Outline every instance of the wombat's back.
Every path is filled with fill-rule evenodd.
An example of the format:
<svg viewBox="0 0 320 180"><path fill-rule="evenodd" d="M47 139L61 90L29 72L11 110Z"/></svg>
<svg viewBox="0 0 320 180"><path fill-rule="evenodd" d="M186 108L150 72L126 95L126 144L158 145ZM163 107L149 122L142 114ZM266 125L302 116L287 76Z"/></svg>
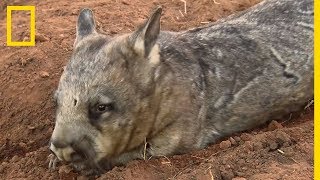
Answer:
<svg viewBox="0 0 320 180"><path fill-rule="evenodd" d="M313 0L302 1L290 0L268 0L244 12L208 26L194 29L174 35L164 33L159 42L162 48L161 55L181 72L181 77L199 79L198 88L204 95L206 110L205 115L207 122L208 132L212 133L206 141L212 141L212 137L229 134L234 132L248 129L269 120L299 109L309 100L313 97Z"/></svg>

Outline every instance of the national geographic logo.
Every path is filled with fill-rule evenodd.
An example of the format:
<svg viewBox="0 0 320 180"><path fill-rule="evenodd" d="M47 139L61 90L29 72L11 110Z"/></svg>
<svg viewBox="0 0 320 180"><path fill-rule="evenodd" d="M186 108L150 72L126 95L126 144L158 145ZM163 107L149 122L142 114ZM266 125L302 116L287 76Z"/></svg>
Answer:
<svg viewBox="0 0 320 180"><path fill-rule="evenodd" d="M7 22L6 27L7 29L6 33L7 37L7 46L35 46L35 6L7 6ZM17 41L12 41L12 11L30 11L30 41L25 41L21 42Z"/></svg>

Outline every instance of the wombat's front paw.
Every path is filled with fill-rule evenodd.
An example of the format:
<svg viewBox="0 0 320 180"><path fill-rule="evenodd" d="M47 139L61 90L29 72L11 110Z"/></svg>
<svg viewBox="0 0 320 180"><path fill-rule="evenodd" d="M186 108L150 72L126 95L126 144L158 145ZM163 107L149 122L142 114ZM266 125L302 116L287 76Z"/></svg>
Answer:
<svg viewBox="0 0 320 180"><path fill-rule="evenodd" d="M72 163L73 168L77 171L84 175L89 176L87 175L92 175L101 174L103 171L104 170L99 167L95 167L89 166L89 165L85 163L78 162L76 163Z"/></svg>
<svg viewBox="0 0 320 180"><path fill-rule="evenodd" d="M89 168L83 163L73 163L72 165L75 170L81 172L79 171L83 171Z"/></svg>
<svg viewBox="0 0 320 180"><path fill-rule="evenodd" d="M58 162L59 162L59 159L53 154L51 154L48 156L49 164L48 168L51 170L55 170Z"/></svg>

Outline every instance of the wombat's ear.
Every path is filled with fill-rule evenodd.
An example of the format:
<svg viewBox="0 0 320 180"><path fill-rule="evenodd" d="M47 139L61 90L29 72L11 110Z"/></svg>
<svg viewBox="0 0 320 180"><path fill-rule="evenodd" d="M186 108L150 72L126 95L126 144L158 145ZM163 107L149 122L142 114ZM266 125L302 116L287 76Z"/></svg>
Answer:
<svg viewBox="0 0 320 180"><path fill-rule="evenodd" d="M146 22L136 31L130 36L130 41L131 41L135 51L140 54L146 57L148 56L155 44L159 34L160 30L160 19L162 11L162 7L158 6Z"/></svg>
<svg viewBox="0 0 320 180"><path fill-rule="evenodd" d="M76 35L76 39L75 44L81 40L85 37L91 34L96 33L95 23L93 14L92 10L88 9L82 9L78 17L77 25L76 29L77 29Z"/></svg>

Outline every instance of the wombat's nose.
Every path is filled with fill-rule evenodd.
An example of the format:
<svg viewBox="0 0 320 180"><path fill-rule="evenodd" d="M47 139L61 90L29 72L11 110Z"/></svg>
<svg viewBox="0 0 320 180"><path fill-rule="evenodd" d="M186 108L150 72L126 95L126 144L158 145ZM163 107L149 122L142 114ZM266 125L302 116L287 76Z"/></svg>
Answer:
<svg viewBox="0 0 320 180"><path fill-rule="evenodd" d="M50 145L49 149L50 149L52 153L54 153L56 157L60 160L65 161L71 161L71 156L74 152L73 147L72 149L71 143L69 143L65 141L56 139L52 139Z"/></svg>
<svg viewBox="0 0 320 180"><path fill-rule="evenodd" d="M61 149L66 147L69 145L65 142L60 140L52 140L51 143L55 148L60 148Z"/></svg>

